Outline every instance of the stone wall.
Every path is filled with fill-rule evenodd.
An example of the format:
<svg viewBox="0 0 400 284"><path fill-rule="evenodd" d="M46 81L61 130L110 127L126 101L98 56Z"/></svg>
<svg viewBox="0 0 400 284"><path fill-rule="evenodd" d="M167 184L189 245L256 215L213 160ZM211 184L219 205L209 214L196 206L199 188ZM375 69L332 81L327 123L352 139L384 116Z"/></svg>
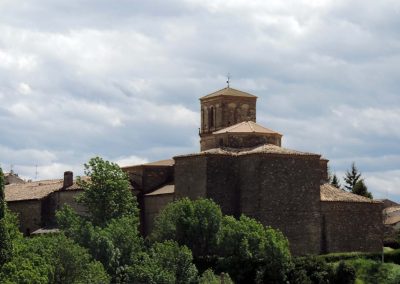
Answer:
<svg viewBox="0 0 400 284"><path fill-rule="evenodd" d="M142 166L132 167L125 170L128 174L131 182L135 189L142 191L144 193L148 193L164 184L169 183L173 181L174 173L174 166L158 166L150 165L152 166L140 165Z"/></svg>
<svg viewBox="0 0 400 284"><path fill-rule="evenodd" d="M41 227L41 215L42 205L40 200L23 200L25 201L20 201L8 202L7 205L10 210L18 215L20 225L19 227L20 231L26 235L28 235Z"/></svg>
<svg viewBox="0 0 400 284"><path fill-rule="evenodd" d="M195 156L175 157L175 198L178 199L184 197L188 197L192 199L195 199L199 197L205 197L207 190L207 157L204 155L197 155Z"/></svg>
<svg viewBox="0 0 400 284"><path fill-rule="evenodd" d="M191 198L204 197L211 198L220 205L224 214L238 216L242 213L254 218L267 225L280 230L287 236L290 242L292 252L296 255L320 252L320 238L321 234L320 227L320 174L319 156L300 156L261 154L237 156L208 154L208 155L189 156L176 159L176 172L175 193L178 198L186 196Z"/></svg>
<svg viewBox="0 0 400 284"><path fill-rule="evenodd" d="M146 166L143 170L143 179L142 188L145 193L149 192L167 183L169 183L173 181L174 168L171 166Z"/></svg>
<svg viewBox="0 0 400 284"><path fill-rule="evenodd" d="M144 235L149 235L151 232L154 226L155 217L159 214L161 210L165 208L166 205L174 200L174 195L172 192L171 194L149 195L144 196L144 208L141 209L144 210L145 214L144 219L144 226L143 231Z"/></svg>
<svg viewBox="0 0 400 284"><path fill-rule="evenodd" d="M319 156L299 156L258 154L242 156L240 164L241 211L245 215L255 218L265 225L281 230L289 240L292 253L296 255L301 255L310 253L317 254L320 250L320 185Z"/></svg>
<svg viewBox="0 0 400 284"><path fill-rule="evenodd" d="M350 251L373 252L380 252L382 248L383 231L382 212L383 207L381 203L346 202L321 201L322 225L322 241L321 246L322 252L341 252Z"/></svg>
<svg viewBox="0 0 400 284"><path fill-rule="evenodd" d="M213 199L216 203L220 205L223 213L228 215L232 215L237 217L240 216L240 199L241 195L240 180L240 175L238 171L238 166L239 166L237 157L226 155L209 155L207 158L207 189L205 197Z"/></svg>

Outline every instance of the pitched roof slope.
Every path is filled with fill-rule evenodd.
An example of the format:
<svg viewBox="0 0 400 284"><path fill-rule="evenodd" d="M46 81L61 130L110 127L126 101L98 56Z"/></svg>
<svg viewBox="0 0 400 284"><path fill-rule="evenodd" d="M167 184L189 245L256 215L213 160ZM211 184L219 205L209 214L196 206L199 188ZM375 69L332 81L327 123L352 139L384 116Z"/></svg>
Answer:
<svg viewBox="0 0 400 284"><path fill-rule="evenodd" d="M234 133L252 133L271 134L276 134L282 136L282 134L262 126L252 121L245 121L228 127L215 132L213 132L213 134Z"/></svg>
<svg viewBox="0 0 400 284"><path fill-rule="evenodd" d="M211 154L212 155L226 155L237 156L253 154L257 153L270 154L286 155L297 156L311 156L320 157L319 154L310 153L306 152L302 152L277 146L272 144L264 144L264 145L253 147L255 148L226 148L228 147L220 148L215 148L196 153L189 154L185 155L176 156L175 158L191 156L199 156Z"/></svg>
<svg viewBox="0 0 400 284"><path fill-rule="evenodd" d="M381 202L358 195L351 193L345 191L334 186L330 184L327 183L320 186L320 197L321 201L331 201L352 202L374 203L381 203Z"/></svg>
<svg viewBox="0 0 400 284"><path fill-rule="evenodd" d="M228 87L222 89L205 96L201 97L200 100L202 100L220 96L227 96L240 97L257 98L257 97L251 94L238 90Z"/></svg>
<svg viewBox="0 0 400 284"><path fill-rule="evenodd" d="M8 202L14 201L31 200L36 200L41 199L47 196L51 193L63 189L63 179L58 179L56 180L44 180L40 181L6 185L5 188L5 200ZM74 183L73 185L67 188L67 190L77 190L80 188Z"/></svg>
<svg viewBox="0 0 400 284"><path fill-rule="evenodd" d="M143 164L139 164L135 165L121 167L121 169L127 169L140 167L147 166L156 166L154 167L163 166L174 166L175 161L172 159L167 159L165 160L161 160L147 163Z"/></svg>
<svg viewBox="0 0 400 284"><path fill-rule="evenodd" d="M167 184L169 185L165 185L157 189L150 193L146 194L144 195L146 196L151 196L167 194L173 194L175 191L175 185L173 184Z"/></svg>

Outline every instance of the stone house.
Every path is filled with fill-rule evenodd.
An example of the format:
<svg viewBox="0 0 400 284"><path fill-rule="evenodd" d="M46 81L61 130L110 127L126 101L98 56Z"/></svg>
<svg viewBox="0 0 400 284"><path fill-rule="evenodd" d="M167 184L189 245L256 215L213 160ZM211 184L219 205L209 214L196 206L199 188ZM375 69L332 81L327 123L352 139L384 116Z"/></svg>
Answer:
<svg viewBox="0 0 400 284"><path fill-rule="evenodd" d="M16 183L12 183L5 186L5 199L10 210L18 215L20 223L20 230L26 235L30 235L41 228L41 232L46 232L46 229L54 228L55 224L55 212L65 204L69 205L79 213L84 214L85 210L82 206L76 203L75 196L82 191L74 181L72 172L64 172L64 179L46 180L32 182Z"/></svg>
<svg viewBox="0 0 400 284"><path fill-rule="evenodd" d="M289 240L292 253L298 255L353 251L377 252L382 250L383 225L382 220L382 202L345 192L328 184L327 160L318 154L287 149L281 146L282 134L262 126L256 123L256 96L228 87L201 98L200 152L177 156L170 160L122 168L128 173L137 195L142 214L142 230L146 235L151 231L155 216L168 202L184 197L195 199L201 197L210 198L220 205L224 214L239 216L243 214L255 218L265 225L278 229L284 233Z"/></svg>
<svg viewBox="0 0 400 284"><path fill-rule="evenodd" d="M21 178L17 174L12 171L8 173L4 173L5 183L5 185L12 184L16 184L25 183L25 181Z"/></svg>

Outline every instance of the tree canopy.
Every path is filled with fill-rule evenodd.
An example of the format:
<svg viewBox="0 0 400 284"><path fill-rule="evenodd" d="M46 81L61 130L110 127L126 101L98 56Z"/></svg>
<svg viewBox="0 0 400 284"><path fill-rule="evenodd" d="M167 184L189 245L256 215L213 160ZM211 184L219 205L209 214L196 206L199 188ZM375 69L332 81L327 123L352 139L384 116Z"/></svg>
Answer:
<svg viewBox="0 0 400 284"><path fill-rule="evenodd" d="M351 169L346 171L344 179L345 183L345 185L344 186L347 191L352 192L353 192L354 187L360 178L361 176L361 174L356 166L354 162L351 165Z"/></svg>
<svg viewBox="0 0 400 284"><path fill-rule="evenodd" d="M363 178L361 178L361 173L355 165L354 161L351 166L351 169L347 171L344 178L345 183L345 189L352 193L366 197L371 198L372 200L372 195L368 190Z"/></svg>
<svg viewBox="0 0 400 284"><path fill-rule="evenodd" d="M18 248L17 254L12 259L4 265L0 273L0 277L1 283L109 283L109 277L105 271L101 263L93 260L86 250L61 234L53 236L45 236L21 239L17 244Z"/></svg>
<svg viewBox="0 0 400 284"><path fill-rule="evenodd" d="M363 196L369 198L373 198L372 194L369 192L367 186L365 184L363 179L359 179L361 180L358 180L353 189L352 193Z"/></svg>
<svg viewBox="0 0 400 284"><path fill-rule="evenodd" d="M99 157L91 158L88 163L84 165L86 174L88 179L82 178L78 178L78 185L84 189L83 194L78 198L78 202L82 203L88 209L90 220L94 225L104 226L108 222L113 219L125 216L129 216L133 218L138 218L138 209L136 200L131 191L128 177L120 168L117 164L104 160Z"/></svg>
<svg viewBox="0 0 400 284"><path fill-rule="evenodd" d="M341 185L339 179L336 174L333 174L333 175L330 181L330 184L338 188L341 188Z"/></svg>
<svg viewBox="0 0 400 284"><path fill-rule="evenodd" d="M213 201L205 199L200 199L192 201L186 197L175 202L168 204L164 210L159 214L155 221L155 225L150 239L154 241L175 240L181 245L185 245L190 248L196 257L209 255L216 249L217 241L217 234L219 230L222 219L222 213L220 207Z"/></svg>
<svg viewBox="0 0 400 284"><path fill-rule="evenodd" d="M8 228L6 215L7 213L6 206L4 189L5 185L4 176L2 169L0 167L0 267L9 260L12 256L13 247Z"/></svg>
<svg viewBox="0 0 400 284"><path fill-rule="evenodd" d="M185 245L192 249L195 261L207 266L207 262L211 259L210 265L217 269L217 273L227 272L236 283L247 283L258 279L261 283L266 279L271 283L280 283L286 281L286 276L291 264L291 259L288 242L282 233L264 226L254 219L242 215L239 220L231 216L223 216L220 207L211 200L207 199L190 200L187 198L183 198L167 205L156 220L153 233L150 237L151 241L175 240L181 245ZM211 277L209 273L204 277Z"/></svg>

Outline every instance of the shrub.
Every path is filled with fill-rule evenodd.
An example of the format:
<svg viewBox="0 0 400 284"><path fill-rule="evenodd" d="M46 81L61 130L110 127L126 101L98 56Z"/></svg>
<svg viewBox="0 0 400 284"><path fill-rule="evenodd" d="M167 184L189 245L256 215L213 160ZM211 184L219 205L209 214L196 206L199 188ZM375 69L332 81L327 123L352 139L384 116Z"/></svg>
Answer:
<svg viewBox="0 0 400 284"><path fill-rule="evenodd" d="M340 261L340 262L336 269L335 274L335 283L348 284L353 284L355 281L356 277L356 273L355 269L351 266L345 263L344 261Z"/></svg>

